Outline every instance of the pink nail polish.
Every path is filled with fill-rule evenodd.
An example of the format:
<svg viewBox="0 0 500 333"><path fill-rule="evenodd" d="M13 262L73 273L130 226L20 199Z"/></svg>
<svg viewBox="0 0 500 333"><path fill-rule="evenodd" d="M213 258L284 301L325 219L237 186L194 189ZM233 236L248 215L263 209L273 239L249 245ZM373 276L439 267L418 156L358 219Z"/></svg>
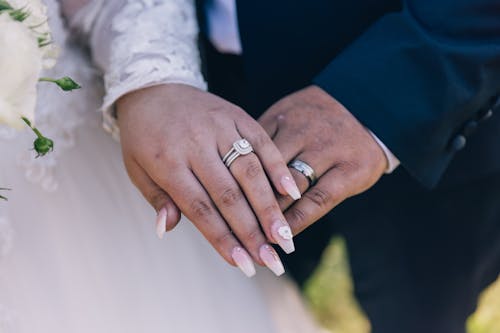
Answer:
<svg viewBox="0 0 500 333"><path fill-rule="evenodd" d="M284 251L285 253L289 254L295 251L295 248L293 240L293 235L290 227L287 223L283 221L277 220L272 224L271 229L272 235L275 240L278 244Z"/></svg>
<svg viewBox="0 0 500 333"><path fill-rule="evenodd" d="M256 273L255 267L252 260L250 256L243 248L239 247L235 247L232 253L232 257L239 269L249 278L255 275Z"/></svg>
<svg viewBox="0 0 500 333"><path fill-rule="evenodd" d="M167 211L165 207L158 212L158 213L156 221L156 232L159 239L163 239L164 234L166 233L167 215Z"/></svg>
<svg viewBox="0 0 500 333"><path fill-rule="evenodd" d="M283 265L278 255L274 249L269 245L266 244L260 247L260 257L261 259L265 264L275 275L279 276L285 273L285 270Z"/></svg>
<svg viewBox="0 0 500 333"><path fill-rule="evenodd" d="M300 191L295 182L292 178L288 176L284 176L281 180L281 184L287 193L295 200L301 199L301 195Z"/></svg>

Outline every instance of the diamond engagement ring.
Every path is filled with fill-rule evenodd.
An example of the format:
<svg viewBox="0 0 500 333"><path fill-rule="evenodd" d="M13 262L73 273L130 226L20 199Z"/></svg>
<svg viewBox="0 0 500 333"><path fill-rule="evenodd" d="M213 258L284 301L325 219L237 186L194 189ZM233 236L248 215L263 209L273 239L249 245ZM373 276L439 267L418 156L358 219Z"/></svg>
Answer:
<svg viewBox="0 0 500 333"><path fill-rule="evenodd" d="M228 153L225 154L222 160L225 165L229 168L232 163L240 156L249 154L253 152L253 148L249 142L245 139L241 139L236 141L235 141L232 146Z"/></svg>
<svg viewBox="0 0 500 333"><path fill-rule="evenodd" d="M309 186L312 186L316 184L317 180L316 174L313 168L308 164L301 160L295 159L288 164L289 167L294 169L302 174L307 178L309 182Z"/></svg>

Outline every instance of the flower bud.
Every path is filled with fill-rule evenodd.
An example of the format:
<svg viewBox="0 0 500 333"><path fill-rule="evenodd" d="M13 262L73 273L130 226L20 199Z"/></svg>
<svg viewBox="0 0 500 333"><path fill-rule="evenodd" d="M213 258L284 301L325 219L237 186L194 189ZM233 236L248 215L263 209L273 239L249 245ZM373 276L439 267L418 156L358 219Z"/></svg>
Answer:
<svg viewBox="0 0 500 333"><path fill-rule="evenodd" d="M36 135L37 137L33 145L34 145L34 149L37 153L37 158L41 156L43 156L52 151L53 151L54 145L54 141L44 136L37 128L33 126L30 120L29 120L25 117L21 117L21 118Z"/></svg>
<svg viewBox="0 0 500 333"><path fill-rule="evenodd" d="M54 147L54 142L50 139L46 137L42 136L37 138L34 142L34 150L38 153L37 157L43 156L52 151L53 151Z"/></svg>
<svg viewBox="0 0 500 333"><path fill-rule="evenodd" d="M59 79L55 79L43 77L38 80L44 82L49 82L57 84L61 89L65 91L69 91L82 88L82 87L69 77L64 77Z"/></svg>
<svg viewBox="0 0 500 333"><path fill-rule="evenodd" d="M69 91L82 88L82 87L69 77L64 77L60 79L54 81L61 89L65 91Z"/></svg>

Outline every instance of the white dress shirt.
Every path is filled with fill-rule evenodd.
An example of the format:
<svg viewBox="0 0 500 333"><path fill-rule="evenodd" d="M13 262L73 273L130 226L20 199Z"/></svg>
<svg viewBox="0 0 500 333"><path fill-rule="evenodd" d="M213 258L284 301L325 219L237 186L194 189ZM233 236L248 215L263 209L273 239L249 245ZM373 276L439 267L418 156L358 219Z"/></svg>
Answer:
<svg viewBox="0 0 500 333"><path fill-rule="evenodd" d="M221 53L242 54L242 49L239 31L235 0L213 0L208 2L205 9L208 17L208 37L213 44ZM369 131L384 153L387 161L386 173L390 173L399 166L400 162L396 157L374 133Z"/></svg>
<svg viewBox="0 0 500 333"><path fill-rule="evenodd" d="M214 0L206 2L206 8L209 39L216 48L222 53L241 54L242 50L237 17L236 4L235 0Z"/></svg>

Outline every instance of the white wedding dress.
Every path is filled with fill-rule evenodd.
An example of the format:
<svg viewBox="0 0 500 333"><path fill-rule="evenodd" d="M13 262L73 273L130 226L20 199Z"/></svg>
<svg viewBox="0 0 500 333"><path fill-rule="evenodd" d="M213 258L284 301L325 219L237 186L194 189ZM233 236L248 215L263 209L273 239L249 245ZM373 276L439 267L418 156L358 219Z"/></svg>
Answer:
<svg viewBox="0 0 500 333"><path fill-rule="evenodd" d="M276 278L268 270L260 269L254 279L248 279L238 270L226 264L188 221L184 220L161 241L155 236L155 213L131 184L122 165L119 144L102 129L100 109L103 92L101 81L82 50L68 43L57 2L47 1L55 40L63 49L57 67L49 73L55 77L69 74L84 87L72 93L64 93L51 86L41 86L37 112L37 126L55 141L55 152L34 160L34 152L29 150L34 135L28 131L17 133L0 127L0 187L11 187L12 191L0 193L9 196L9 202L0 202L0 333L151 333L160 332L183 333L218 333L317 332L316 327L305 309L294 285L285 278Z"/></svg>

